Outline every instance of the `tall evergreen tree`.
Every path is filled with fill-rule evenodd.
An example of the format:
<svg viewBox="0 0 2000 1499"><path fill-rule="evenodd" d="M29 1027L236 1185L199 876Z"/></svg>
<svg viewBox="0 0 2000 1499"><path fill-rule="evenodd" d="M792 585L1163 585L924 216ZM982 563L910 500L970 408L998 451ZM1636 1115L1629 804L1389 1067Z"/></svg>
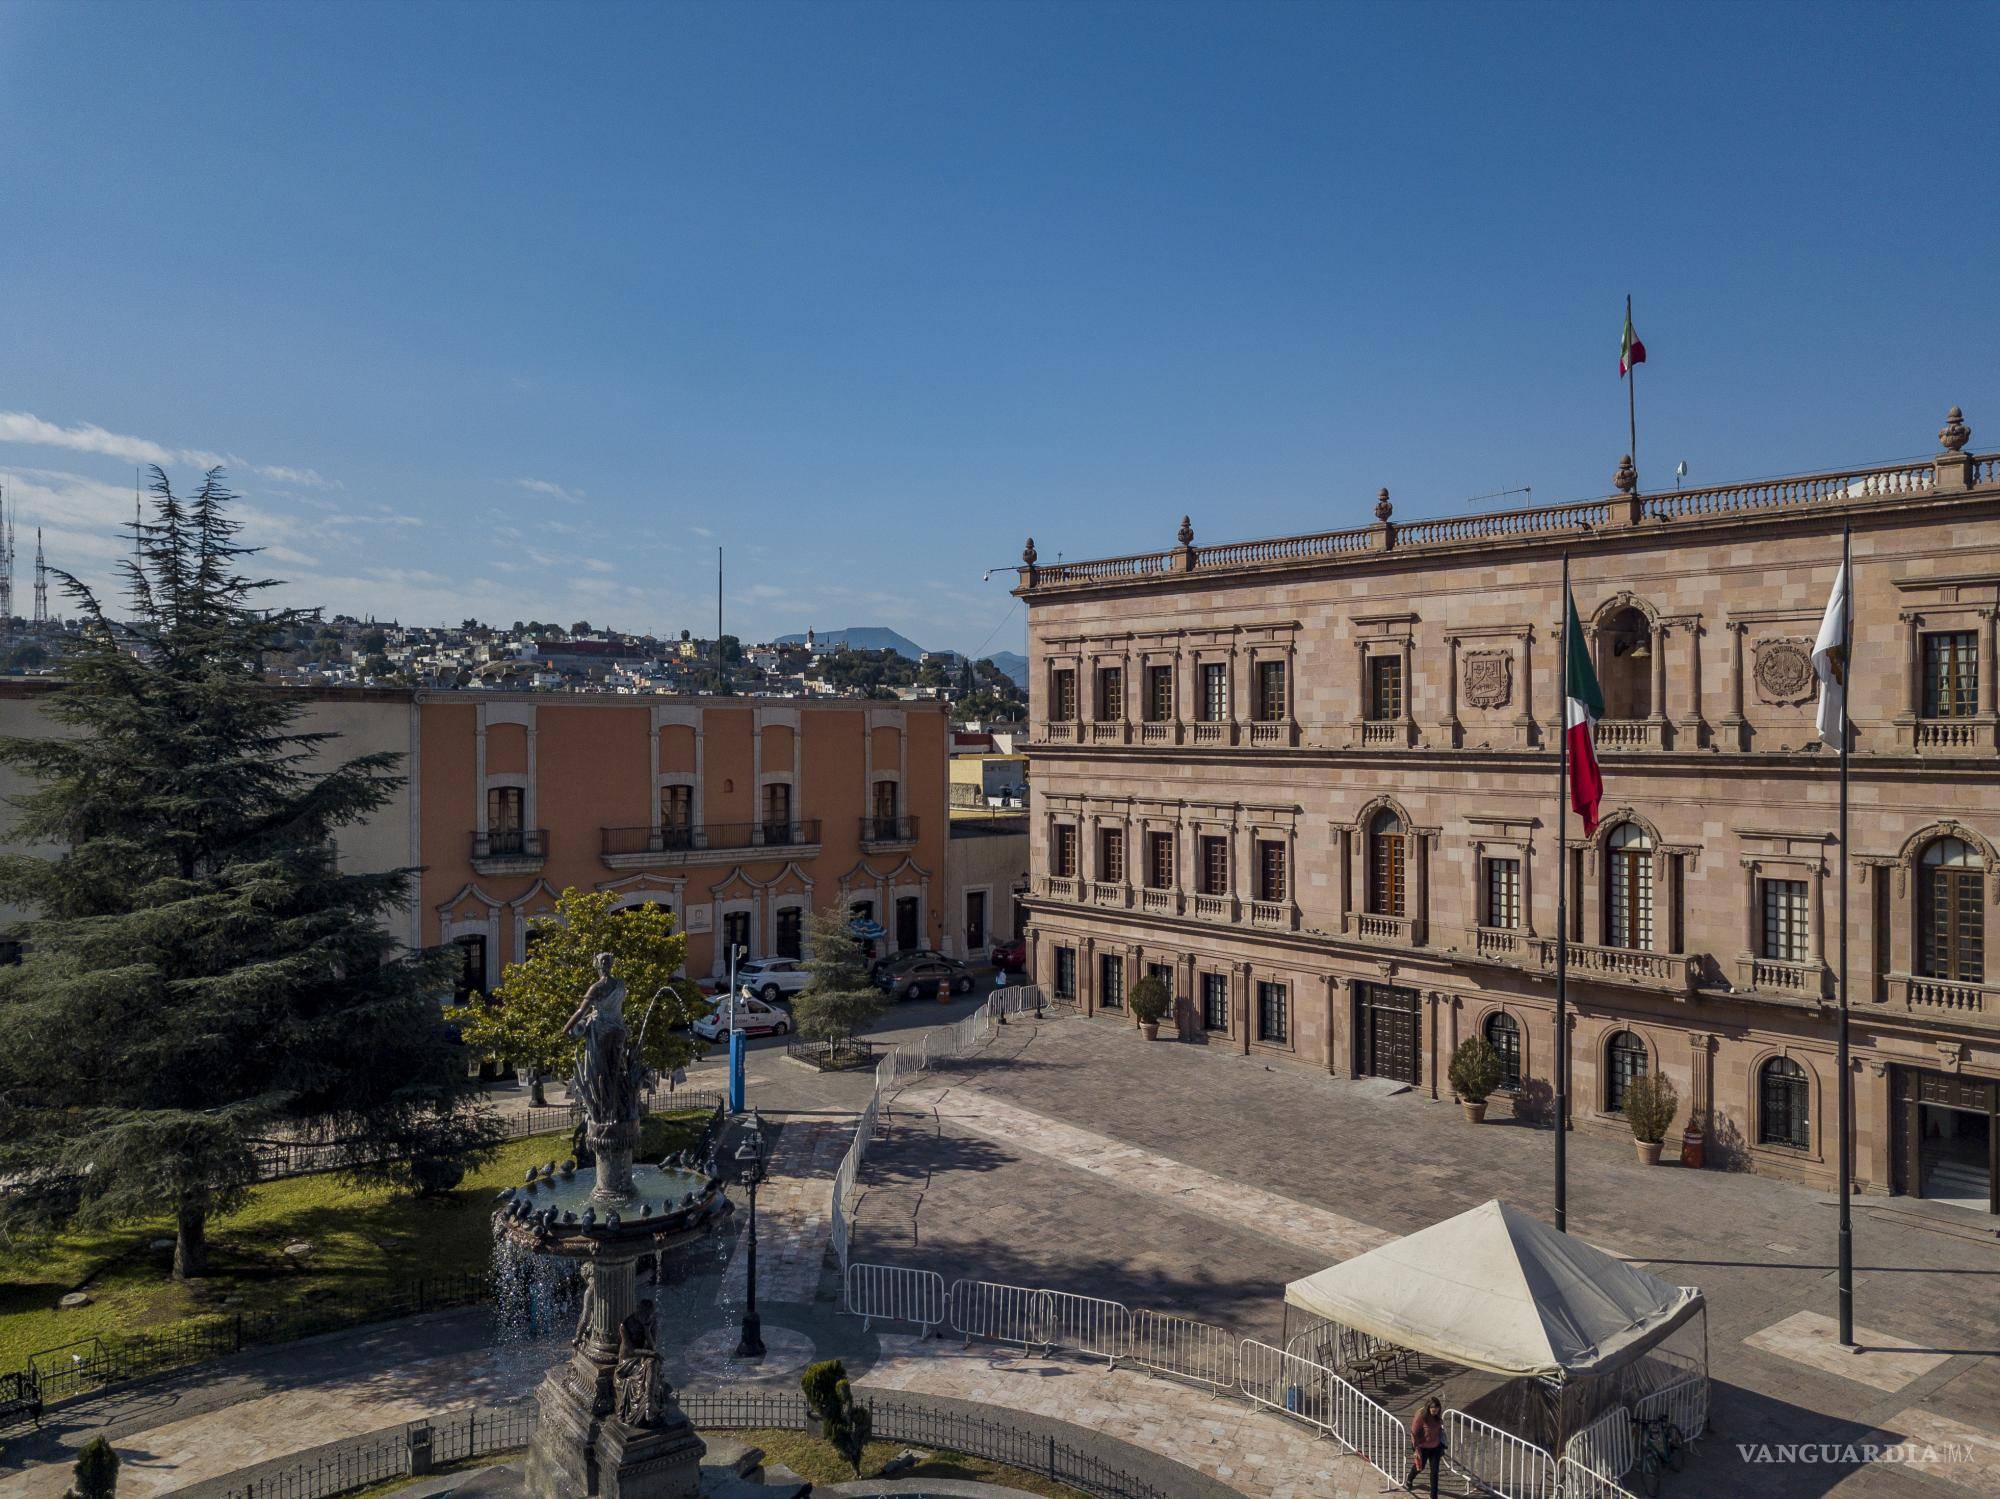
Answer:
<svg viewBox="0 0 2000 1499"><path fill-rule="evenodd" d="M151 519L136 523L128 624L114 625L89 587L58 573L84 620L81 638L65 659L65 685L41 701L56 735L0 741L0 756L37 785L14 801L13 841L47 850L0 860L0 897L35 913L16 933L28 942L23 964L0 971L0 1180L0 1226L93 1225L170 1213L176 1220L175 1276L205 1274L207 1220L241 1202L253 1178L253 1146L312 1121L354 1175L434 1181L492 1146L495 1127L478 1106L438 1001L450 991L450 957L403 948L383 922L406 906L414 871L355 872L338 867L333 836L383 806L400 784L393 753L338 759L332 735L302 729L303 700L259 682L258 659L303 622L297 614L252 607L271 581L246 576L220 469L183 499L156 468Z"/></svg>

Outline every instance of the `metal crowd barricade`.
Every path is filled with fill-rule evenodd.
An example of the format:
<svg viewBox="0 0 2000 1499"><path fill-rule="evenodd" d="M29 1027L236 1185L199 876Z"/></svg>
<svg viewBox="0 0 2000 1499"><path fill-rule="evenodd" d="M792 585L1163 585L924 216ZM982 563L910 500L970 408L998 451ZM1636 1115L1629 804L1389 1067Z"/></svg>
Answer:
<svg viewBox="0 0 2000 1499"><path fill-rule="evenodd" d="M1634 1405L1632 1413L1634 1421L1643 1421L1664 1415L1679 1429L1684 1440L1692 1444L1702 1435L1708 1425L1709 1381L1705 1374L1680 1381L1643 1398Z"/></svg>
<svg viewBox="0 0 2000 1499"><path fill-rule="evenodd" d="M1563 1499L1639 1499L1615 1479L1604 1475L1566 1456L1560 1464L1560 1492Z"/></svg>
<svg viewBox="0 0 2000 1499"><path fill-rule="evenodd" d="M951 1328L969 1343L975 1337L1030 1346L1050 1346L1053 1317L1052 1297L1047 1291L998 1283L960 1279L952 1284L949 1295Z"/></svg>
<svg viewBox="0 0 2000 1499"><path fill-rule="evenodd" d="M845 1310L864 1319L864 1329L875 1320L912 1322L929 1330L941 1326L946 1319L948 1297L942 1277L933 1271L897 1266L856 1263L847 1268Z"/></svg>
<svg viewBox="0 0 2000 1499"><path fill-rule="evenodd" d="M1553 1455L1520 1437L1457 1410L1445 1411L1446 1461L1471 1477L1485 1491L1497 1493L1508 1499L1555 1499L1557 1492L1557 1464Z"/></svg>
<svg viewBox="0 0 2000 1499"><path fill-rule="evenodd" d="M1054 1346L1089 1356L1105 1358L1113 1366L1130 1352L1132 1313L1120 1302L1065 1292L1045 1291L1050 1300L1049 1342Z"/></svg>
<svg viewBox="0 0 2000 1499"><path fill-rule="evenodd" d="M1153 1372L1175 1376L1225 1390L1237 1388L1236 1335L1223 1328L1174 1314L1141 1309L1133 1314L1130 1348L1133 1362Z"/></svg>
<svg viewBox="0 0 2000 1499"><path fill-rule="evenodd" d="M1335 1386L1342 1382L1327 1369L1259 1341L1246 1338L1239 1343L1237 1361L1239 1390L1250 1400L1329 1432L1334 1432L1336 1415Z"/></svg>
<svg viewBox="0 0 2000 1499"><path fill-rule="evenodd" d="M1572 1465L1606 1479L1617 1479L1629 1471L1638 1460L1632 1413L1621 1405L1613 1408L1569 1438L1564 1449L1564 1466Z"/></svg>

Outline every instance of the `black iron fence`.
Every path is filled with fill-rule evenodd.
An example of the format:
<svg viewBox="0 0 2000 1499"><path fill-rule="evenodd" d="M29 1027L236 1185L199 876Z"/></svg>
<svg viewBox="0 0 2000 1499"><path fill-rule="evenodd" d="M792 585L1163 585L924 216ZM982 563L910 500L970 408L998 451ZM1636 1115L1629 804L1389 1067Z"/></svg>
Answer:
<svg viewBox="0 0 2000 1499"><path fill-rule="evenodd" d="M526 1404L412 1422L401 1432L389 1432L225 1489L225 1499L327 1499L450 1464L521 1449L532 1439L536 1407ZM1137 1476L1057 1438L979 1416L939 1409L908 1399L887 1399L863 1392L862 1403L870 1410L876 1439L962 1453L1041 1475L1102 1499L1168 1499L1166 1492ZM697 1429L818 1429L799 1392L681 1392L680 1404Z"/></svg>
<svg viewBox="0 0 2000 1499"><path fill-rule="evenodd" d="M858 1038L822 1041L789 1037L786 1044L787 1056L808 1063L823 1071L871 1068L877 1061L876 1043Z"/></svg>
<svg viewBox="0 0 2000 1499"><path fill-rule="evenodd" d="M708 824L695 826L667 825L659 827L601 827L601 851L604 856L684 855L713 850L745 849L760 846L783 847L808 847L820 843L821 827L819 819L776 819L751 822Z"/></svg>

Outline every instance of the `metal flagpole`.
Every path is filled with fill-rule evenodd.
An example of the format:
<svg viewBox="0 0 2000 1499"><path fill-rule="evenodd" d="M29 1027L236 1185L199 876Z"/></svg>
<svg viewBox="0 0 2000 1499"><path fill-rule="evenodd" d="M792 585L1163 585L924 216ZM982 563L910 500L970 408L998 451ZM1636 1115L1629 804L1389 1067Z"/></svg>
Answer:
<svg viewBox="0 0 2000 1499"><path fill-rule="evenodd" d="M1559 783L1556 864L1558 893L1555 1031L1555 1228L1566 1231L1566 1143L1568 1076L1568 1053L1566 1036L1567 896L1568 876L1566 842L1568 787L1568 698L1567 659L1569 647L1570 594L1569 557L1565 550L1562 559L1562 621L1559 654Z"/></svg>
<svg viewBox="0 0 2000 1499"><path fill-rule="evenodd" d="M1626 374L1628 386L1628 451L1632 459L1635 478L1637 473L1636 444L1636 363L1628 360ZM1628 292L1627 303L1627 328L1631 327L1631 297Z"/></svg>
<svg viewBox="0 0 2000 1499"><path fill-rule="evenodd" d="M1839 931L1840 995L1837 1040L1839 1216L1838 1241L1838 1299L1839 1343L1845 1347L1854 1347L1851 1210L1851 1162L1852 1098L1849 1051L1849 814L1850 726L1848 695L1853 677L1851 539L1851 521L1843 525L1842 578L1843 585L1840 636L1841 689L1839 819L1840 870L1839 875L1840 927Z"/></svg>

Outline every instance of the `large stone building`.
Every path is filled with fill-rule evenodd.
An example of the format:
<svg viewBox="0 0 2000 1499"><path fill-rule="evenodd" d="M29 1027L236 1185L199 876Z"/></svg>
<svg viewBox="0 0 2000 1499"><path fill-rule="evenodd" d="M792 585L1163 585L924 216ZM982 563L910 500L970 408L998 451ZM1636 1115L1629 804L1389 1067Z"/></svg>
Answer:
<svg viewBox="0 0 2000 1499"><path fill-rule="evenodd" d="M2000 986L1985 973L1983 929L2000 894L2000 701L1994 689L2000 585L2000 458L1967 455L1965 424L1953 410L1936 461L1702 490L1640 494L1625 469L1612 499L1483 516L1398 523L1385 491L1373 527L1199 548L1184 521L1176 548L1134 556L1042 566L1030 541L1020 576L1032 653L1032 959L1037 977L1090 1013L1121 1009L1122 990L1150 970L1170 979L1182 1037L1348 1076L1391 1076L1448 1098L1447 1061L1461 1039L1484 1034L1507 1058L1521 1112L1550 1111L1558 878L1569 880L1571 1117L1577 1127L1619 1128L1622 1088L1636 1072L1665 1071L1718 1159L1821 1184L1832 1180L1838 923L1837 756L1817 744L1810 651L1851 521L1856 629L1850 919L1857 1177L1867 1185L2000 1209ZM1608 703L1598 734L1606 790L1601 825L1557 848L1560 576L1563 554Z"/></svg>

